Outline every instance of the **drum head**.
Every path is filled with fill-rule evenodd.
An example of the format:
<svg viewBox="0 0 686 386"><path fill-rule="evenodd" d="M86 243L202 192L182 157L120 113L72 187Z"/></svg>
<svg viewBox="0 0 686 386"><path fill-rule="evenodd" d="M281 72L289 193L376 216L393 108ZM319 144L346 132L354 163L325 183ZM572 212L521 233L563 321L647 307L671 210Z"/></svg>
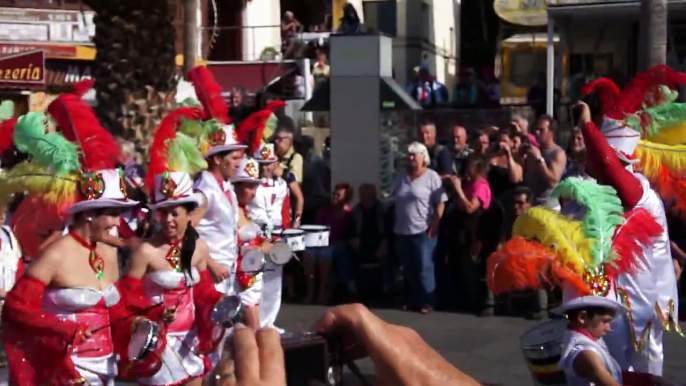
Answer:
<svg viewBox="0 0 686 386"><path fill-rule="evenodd" d="M281 266L287 264L291 259L293 255L293 251L291 249L286 243L280 242L276 242L273 247L269 255L270 261L276 265Z"/></svg>
<svg viewBox="0 0 686 386"><path fill-rule="evenodd" d="M243 321L243 314L242 303L239 296L225 296L216 304L212 311L211 318L217 325L227 328L232 327L235 323Z"/></svg>
<svg viewBox="0 0 686 386"><path fill-rule="evenodd" d="M256 249L249 249L243 256L241 262L241 269L246 273L251 274L255 274L261 272L264 266L265 262L265 258L263 253Z"/></svg>
<svg viewBox="0 0 686 386"><path fill-rule="evenodd" d="M280 233L284 236L300 236L304 235L305 232L303 230L297 229L287 229Z"/></svg>
<svg viewBox="0 0 686 386"><path fill-rule="evenodd" d="M127 354L131 361L139 360L145 349L151 335L155 329L153 322L147 319L139 321L129 343Z"/></svg>
<svg viewBox="0 0 686 386"><path fill-rule="evenodd" d="M317 232L326 231L330 229L328 226L318 225L303 225L298 229L300 229L306 232Z"/></svg>
<svg viewBox="0 0 686 386"><path fill-rule="evenodd" d="M567 319L560 319L558 320L551 320L535 326L522 335L520 337L520 344L522 348L540 347L541 346L550 343L554 343L561 342L563 335L567 328Z"/></svg>

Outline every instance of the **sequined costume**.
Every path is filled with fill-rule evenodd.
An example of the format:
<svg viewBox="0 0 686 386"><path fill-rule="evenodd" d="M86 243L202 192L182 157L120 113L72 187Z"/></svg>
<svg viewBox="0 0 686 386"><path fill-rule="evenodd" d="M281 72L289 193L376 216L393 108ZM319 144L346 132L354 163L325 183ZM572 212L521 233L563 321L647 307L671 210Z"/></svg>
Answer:
<svg viewBox="0 0 686 386"><path fill-rule="evenodd" d="M607 79L596 80L585 87L583 94L596 91L601 98L601 113L604 117L600 130L592 121L581 128L587 151L589 169L599 183L616 189L626 211L641 208L646 210L664 229L651 246L645 248L641 261L643 265L641 270L621 275L617 282L617 295L626 307L626 315L613 321L612 332L605 339L611 353L625 370L661 375L664 356L662 341L663 332L670 329L672 321L678 333L678 291L672 260L664 206L659 193L670 198L684 196L686 186L679 178L685 171L678 168L683 147L674 144L686 142L686 136L675 130L666 141L665 133L683 124L686 119L682 104L675 102L676 94L671 89L686 82L686 78L665 66L656 66L636 76L621 92ZM678 199L678 205L683 208L684 200Z"/></svg>
<svg viewBox="0 0 686 386"><path fill-rule="evenodd" d="M166 256L169 268L161 270L151 270L149 266L141 280L129 275L126 280L137 283L128 287L134 296L139 292L151 304L163 304L164 309L175 309L175 319L165 327L166 346L160 357L163 363L160 369L152 376L138 379L138 384L166 386L177 385L205 375L211 366L207 355L216 351L221 336L215 334L216 328L210 317L212 307L224 296L214 289L212 277L207 269L200 271L195 267L183 267L181 251L185 236L176 244L172 243ZM192 108L179 108L166 117L157 130L151 151L149 174L153 178L145 185L150 187L151 211L183 205L190 205L189 210L202 204L202 195L193 192L193 182L190 176L207 167L206 163L192 138L176 131L182 122L196 118L198 111Z"/></svg>
<svg viewBox="0 0 686 386"><path fill-rule="evenodd" d="M7 296L2 314L3 340L9 364L10 383L20 385L67 385L71 384L112 385L117 372L116 352L126 350L117 344L124 341L130 333L133 315L145 312L141 303L122 301L118 284L111 284L103 291L88 287L54 287L31 276L24 274ZM61 95L48 106L48 113L58 123L61 133L46 133L42 113L30 113L20 118L15 127L14 140L16 148L31 155L31 162L19 163L0 177L0 194L9 195L18 192L28 192L31 197L39 198L58 213L72 214L91 209L132 207L138 203L128 199L122 186L122 172L114 168L119 148L110 134L99 125L92 110L77 95ZM91 267L97 279L102 279L105 267L94 246L90 246L92 259ZM87 329L93 334L84 340L84 333Z"/></svg>
<svg viewBox="0 0 686 386"><path fill-rule="evenodd" d="M540 207L531 208L517 218L513 227L513 238L491 255L488 260L487 283L494 294L510 291L545 287L549 284L558 285L563 289L562 305L552 312L565 314L571 310L587 307L601 307L619 311L624 307L616 294L619 276L642 270L643 246L658 241L663 229L644 208L634 209L625 214L621 202L614 189L589 181L576 178L570 178L561 182L553 191L552 196L564 202L573 201L584 210L580 220ZM577 331L567 331L563 338L562 352L559 367L573 386L590 386L590 382L575 374L573 363L577 354L587 350L596 352L607 369L617 382L622 383L620 367L605 349L602 342L580 336Z"/></svg>

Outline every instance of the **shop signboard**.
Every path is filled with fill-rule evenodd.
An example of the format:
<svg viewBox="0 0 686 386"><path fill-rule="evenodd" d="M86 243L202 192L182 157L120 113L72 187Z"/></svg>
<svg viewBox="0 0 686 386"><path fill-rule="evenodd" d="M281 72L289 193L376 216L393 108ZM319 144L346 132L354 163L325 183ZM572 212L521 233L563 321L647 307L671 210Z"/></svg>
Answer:
<svg viewBox="0 0 686 386"><path fill-rule="evenodd" d="M8 56L0 57L0 89L6 88L31 90L36 89L43 89L45 86L45 53L42 51L31 51Z"/></svg>

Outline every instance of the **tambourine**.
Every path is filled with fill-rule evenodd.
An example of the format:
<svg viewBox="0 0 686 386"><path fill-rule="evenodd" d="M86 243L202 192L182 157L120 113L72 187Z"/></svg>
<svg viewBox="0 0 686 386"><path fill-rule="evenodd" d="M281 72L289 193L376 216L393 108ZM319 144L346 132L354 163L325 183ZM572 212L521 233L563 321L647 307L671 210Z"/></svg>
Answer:
<svg viewBox="0 0 686 386"><path fill-rule="evenodd" d="M255 275L263 271L265 263L266 262L264 253L259 250L260 249L252 248L246 251L241 258L240 267L242 271L246 273L251 275Z"/></svg>
<svg viewBox="0 0 686 386"><path fill-rule="evenodd" d="M244 311L240 297L236 296L225 296L216 304L211 313L211 320L216 324L224 328L228 328L232 327L239 322L243 322L244 318Z"/></svg>
<svg viewBox="0 0 686 386"><path fill-rule="evenodd" d="M162 355L167 345L165 329L157 323L146 319L139 321L131 335L127 349L127 354L128 358L124 358L120 361L121 371L122 375L126 377L139 378L145 378L150 377L157 373L163 364Z"/></svg>
<svg viewBox="0 0 686 386"><path fill-rule="evenodd" d="M288 263L293 257L293 252L290 246L283 242L278 241L274 243L272 248L268 256L270 261L274 264L278 266L282 266Z"/></svg>

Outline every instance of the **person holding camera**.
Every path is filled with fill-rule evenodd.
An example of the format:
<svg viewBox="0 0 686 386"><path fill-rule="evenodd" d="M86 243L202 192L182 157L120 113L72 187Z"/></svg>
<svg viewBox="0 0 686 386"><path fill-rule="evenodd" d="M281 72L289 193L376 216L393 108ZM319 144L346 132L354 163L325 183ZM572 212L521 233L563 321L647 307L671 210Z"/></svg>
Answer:
<svg viewBox="0 0 686 386"><path fill-rule="evenodd" d="M361 304L347 304L330 309L314 324L312 331L331 339L339 339L345 348L342 360L347 363L367 357L373 362L377 384L382 385L407 386L442 386L446 385L477 386L478 382L453 366L432 348L413 330L409 328L385 322ZM227 339L222 358L209 378L206 386L286 386L285 359L278 332L273 329L263 329L256 332L238 323L231 339Z"/></svg>

